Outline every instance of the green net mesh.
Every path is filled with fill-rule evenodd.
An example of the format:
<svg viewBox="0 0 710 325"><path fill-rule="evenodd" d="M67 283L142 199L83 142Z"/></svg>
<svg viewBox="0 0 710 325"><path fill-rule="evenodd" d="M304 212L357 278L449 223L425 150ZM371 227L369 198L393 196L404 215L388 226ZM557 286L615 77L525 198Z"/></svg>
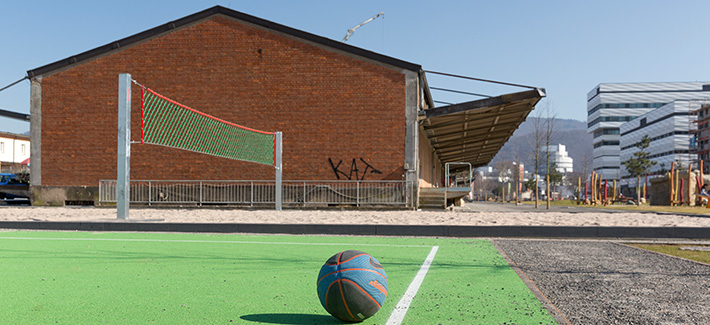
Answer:
<svg viewBox="0 0 710 325"><path fill-rule="evenodd" d="M275 136L273 132L265 132L251 129L213 117L180 104L161 95L143 86L142 105L143 113L142 136L142 142L201 153L220 157L271 165L275 164Z"/></svg>

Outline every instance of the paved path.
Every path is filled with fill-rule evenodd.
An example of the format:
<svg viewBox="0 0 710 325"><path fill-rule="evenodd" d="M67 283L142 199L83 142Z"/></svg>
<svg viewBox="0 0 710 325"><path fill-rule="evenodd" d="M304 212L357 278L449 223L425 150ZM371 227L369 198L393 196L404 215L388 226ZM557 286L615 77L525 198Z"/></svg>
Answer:
<svg viewBox="0 0 710 325"><path fill-rule="evenodd" d="M632 212L637 213L643 213L647 211L633 211L618 209L568 206L556 206L552 205L548 211L545 202L540 202L539 208L535 208L534 204L528 204L528 203L516 205L515 203L508 203L475 201L477 202L464 203L466 204L460 209L465 210L485 212L537 212L541 213L552 212L583 213L588 213L592 212L601 213L627 213ZM656 212L647 212L650 213L658 213Z"/></svg>
<svg viewBox="0 0 710 325"><path fill-rule="evenodd" d="M563 324L566 320L574 324L710 324L710 266L646 251L610 241L526 240L501 240L492 241L506 257L524 274L521 278L529 278L544 296L541 300L548 299L554 307L552 312L560 311Z"/></svg>

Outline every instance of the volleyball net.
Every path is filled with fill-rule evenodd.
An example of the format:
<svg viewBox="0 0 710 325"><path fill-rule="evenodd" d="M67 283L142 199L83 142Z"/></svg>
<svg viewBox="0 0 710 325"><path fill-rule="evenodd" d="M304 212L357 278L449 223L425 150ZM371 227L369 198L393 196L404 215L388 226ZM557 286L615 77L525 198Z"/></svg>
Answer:
<svg viewBox="0 0 710 325"><path fill-rule="evenodd" d="M140 143L155 145L184 150L225 158L269 165L275 168L274 200L276 209L282 210L282 132L266 132L242 126L196 110L164 96L132 79L129 73L121 73L119 77L118 111L117 186L117 215L119 219L128 219L130 191L130 166L131 126L131 83L141 86L141 122Z"/></svg>
<svg viewBox="0 0 710 325"><path fill-rule="evenodd" d="M141 87L141 109L142 113L141 134L141 143L157 145L190 151L225 158L276 166L276 139L275 132L267 132L253 129L229 122L191 108L166 97L134 81Z"/></svg>

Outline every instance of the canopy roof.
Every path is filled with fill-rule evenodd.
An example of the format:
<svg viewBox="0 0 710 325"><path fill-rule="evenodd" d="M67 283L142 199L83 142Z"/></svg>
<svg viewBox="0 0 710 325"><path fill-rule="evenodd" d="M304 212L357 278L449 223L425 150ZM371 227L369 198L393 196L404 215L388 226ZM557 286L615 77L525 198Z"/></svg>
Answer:
<svg viewBox="0 0 710 325"><path fill-rule="evenodd" d="M420 120L436 154L443 164L450 162L469 162L475 167L484 166L488 164L498 152L539 101L546 96L544 89L537 88L531 90L482 99L463 103L428 109L420 112Z"/></svg>

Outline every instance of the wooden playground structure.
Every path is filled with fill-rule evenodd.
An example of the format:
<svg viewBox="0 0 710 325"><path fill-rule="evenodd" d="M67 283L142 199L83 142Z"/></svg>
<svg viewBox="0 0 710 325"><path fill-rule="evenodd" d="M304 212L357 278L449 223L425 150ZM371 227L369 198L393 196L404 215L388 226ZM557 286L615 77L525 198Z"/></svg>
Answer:
<svg viewBox="0 0 710 325"><path fill-rule="evenodd" d="M644 176L644 181L637 186L636 197L627 197L623 195L617 186L617 180L612 180L611 185L608 180L604 180L600 174L592 172L588 182L582 183L581 176L578 180L578 186L577 205L598 205L605 206L619 203L640 205L648 202L648 175ZM699 170L693 171L692 164L689 165L687 170L682 171L677 169L675 162L672 162L670 171L661 177L665 178L668 186L668 190L663 196L668 195L668 202L662 196L654 199L669 203L670 206L679 206L683 205L694 206L698 203L702 203L706 208L710 208L710 196L706 196L700 195L700 190L704 184L703 163L701 160L699 166Z"/></svg>

